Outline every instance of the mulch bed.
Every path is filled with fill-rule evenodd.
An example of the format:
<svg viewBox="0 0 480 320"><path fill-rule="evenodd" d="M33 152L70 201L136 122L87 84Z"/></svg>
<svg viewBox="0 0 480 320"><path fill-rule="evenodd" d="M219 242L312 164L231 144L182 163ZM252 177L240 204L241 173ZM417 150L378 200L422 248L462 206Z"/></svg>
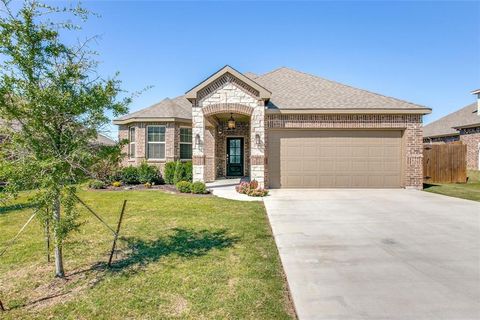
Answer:
<svg viewBox="0 0 480 320"><path fill-rule="evenodd" d="M93 189L89 188L89 190L101 191L105 192L110 191L121 191L146 190L150 190L154 191L155 190L169 193L174 194L192 196L198 196L203 197L208 196L212 196L212 194L211 193L205 194L199 194L181 193L178 191L174 185L166 185L168 184L160 185L154 185L149 188L145 187L142 183L138 185L123 185L120 187L107 186L106 188L102 189Z"/></svg>

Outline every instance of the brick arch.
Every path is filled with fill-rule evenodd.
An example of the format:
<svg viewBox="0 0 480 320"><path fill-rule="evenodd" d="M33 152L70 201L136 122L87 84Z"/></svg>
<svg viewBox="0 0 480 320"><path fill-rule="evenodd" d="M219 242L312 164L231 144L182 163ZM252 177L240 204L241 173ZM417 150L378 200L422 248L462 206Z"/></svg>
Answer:
<svg viewBox="0 0 480 320"><path fill-rule="evenodd" d="M204 116L208 116L221 113L235 113L250 116L252 115L254 109L252 107L238 103L221 103L219 104L214 104L203 107L202 109Z"/></svg>

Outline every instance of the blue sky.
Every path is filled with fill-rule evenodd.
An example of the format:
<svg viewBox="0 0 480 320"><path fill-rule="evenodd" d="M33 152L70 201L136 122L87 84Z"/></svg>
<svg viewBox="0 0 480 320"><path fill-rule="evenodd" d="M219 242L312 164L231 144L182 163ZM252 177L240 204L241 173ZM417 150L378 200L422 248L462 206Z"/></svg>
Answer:
<svg viewBox="0 0 480 320"><path fill-rule="evenodd" d="M153 87L136 99L131 106L131 112L148 106L165 98L180 95L227 63L242 72L264 73L279 67L285 66L361 88L432 107L434 112L425 118L426 123L434 120L474 101L474 97L469 92L480 87L480 2L318 2L166 2L86 1L83 5L102 16L88 21L79 37L98 34L102 37L95 47L101 54L101 73L108 76L119 70L126 90L136 91L151 85ZM114 125L111 134L116 135Z"/></svg>

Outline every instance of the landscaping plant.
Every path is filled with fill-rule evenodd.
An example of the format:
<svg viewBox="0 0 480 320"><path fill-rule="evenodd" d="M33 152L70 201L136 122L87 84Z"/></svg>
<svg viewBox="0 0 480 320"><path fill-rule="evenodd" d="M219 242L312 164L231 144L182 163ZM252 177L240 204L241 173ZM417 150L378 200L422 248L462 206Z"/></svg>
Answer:
<svg viewBox="0 0 480 320"><path fill-rule="evenodd" d="M165 164L164 171L164 180L166 184L174 184L174 176L175 174L176 162L168 162Z"/></svg>
<svg viewBox="0 0 480 320"><path fill-rule="evenodd" d="M148 165L145 161L137 168L138 174L138 181L143 184L150 183L150 184L154 183L158 184L162 182L161 176L159 171L157 167L152 165Z"/></svg>
<svg viewBox="0 0 480 320"><path fill-rule="evenodd" d="M110 123L107 112L117 116L126 113L130 98L119 100L120 82L115 78L104 79L99 74L96 61L87 41L73 45L63 41L66 33L72 33L79 28L74 23L84 21L90 13L78 5L65 8L42 4L35 0L14 3L8 0L0 0L0 118L10 125L5 130L6 138L2 143L0 155L0 176L8 180L0 196L4 201L6 197L15 197L20 190L31 189L31 205L39 210L41 220L48 226L53 226L55 273L57 277L64 277L63 255L63 242L70 232L78 228L76 203L77 184L95 176L91 168L108 157L112 151L100 146L93 148L92 144L103 127Z"/></svg>
<svg viewBox="0 0 480 320"><path fill-rule="evenodd" d="M88 182L88 184L89 188L94 189L104 189L106 186L104 182L100 180L93 179Z"/></svg>
<svg viewBox="0 0 480 320"><path fill-rule="evenodd" d="M204 194L208 193L205 183L198 181L194 182L193 182L191 186L192 193L197 194Z"/></svg>
<svg viewBox="0 0 480 320"><path fill-rule="evenodd" d="M238 185L236 187L236 191L239 193L254 197L263 197L267 195L268 195L268 190L260 188L259 189L258 182L259 181L253 180L250 182L242 182Z"/></svg>
<svg viewBox="0 0 480 320"><path fill-rule="evenodd" d="M192 183L191 183L187 181L181 181L176 184L176 186L177 190L182 193L191 193L192 191Z"/></svg>
<svg viewBox="0 0 480 320"><path fill-rule="evenodd" d="M121 173L121 178L122 182L126 184L130 184L134 185L135 184L139 184L139 176L137 168L133 166L130 166L122 168Z"/></svg>

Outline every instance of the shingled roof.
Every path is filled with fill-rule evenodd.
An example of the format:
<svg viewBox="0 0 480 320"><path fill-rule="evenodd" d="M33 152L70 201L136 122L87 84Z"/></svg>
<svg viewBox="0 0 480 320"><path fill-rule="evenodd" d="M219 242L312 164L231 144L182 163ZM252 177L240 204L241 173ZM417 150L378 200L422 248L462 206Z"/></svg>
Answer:
<svg viewBox="0 0 480 320"><path fill-rule="evenodd" d="M272 95L268 107L282 109L427 109L426 107L390 97L385 96L360 89L284 67L255 78L255 81L272 91Z"/></svg>
<svg viewBox="0 0 480 320"><path fill-rule="evenodd" d="M119 124L127 120L136 120L140 121L153 120L160 118L164 118L175 119L173 118L191 120L191 104L184 96L180 96L173 99L167 98L151 106L115 119L113 123Z"/></svg>
<svg viewBox="0 0 480 320"><path fill-rule="evenodd" d="M472 103L463 108L459 110L449 114L423 127L424 138L430 137L434 137L449 136L458 135L459 133L455 128L472 126L478 124L480 127L480 115L478 114L477 103Z"/></svg>
<svg viewBox="0 0 480 320"><path fill-rule="evenodd" d="M370 110L397 110L430 113L430 109L424 106L360 89L284 67L283 67L262 75L247 72L242 75L257 83L272 93L267 105L268 109L273 110ZM165 99L154 105L114 120L114 123L119 124L136 119L140 121L157 118L172 118L191 119L191 104L183 95L173 99Z"/></svg>

